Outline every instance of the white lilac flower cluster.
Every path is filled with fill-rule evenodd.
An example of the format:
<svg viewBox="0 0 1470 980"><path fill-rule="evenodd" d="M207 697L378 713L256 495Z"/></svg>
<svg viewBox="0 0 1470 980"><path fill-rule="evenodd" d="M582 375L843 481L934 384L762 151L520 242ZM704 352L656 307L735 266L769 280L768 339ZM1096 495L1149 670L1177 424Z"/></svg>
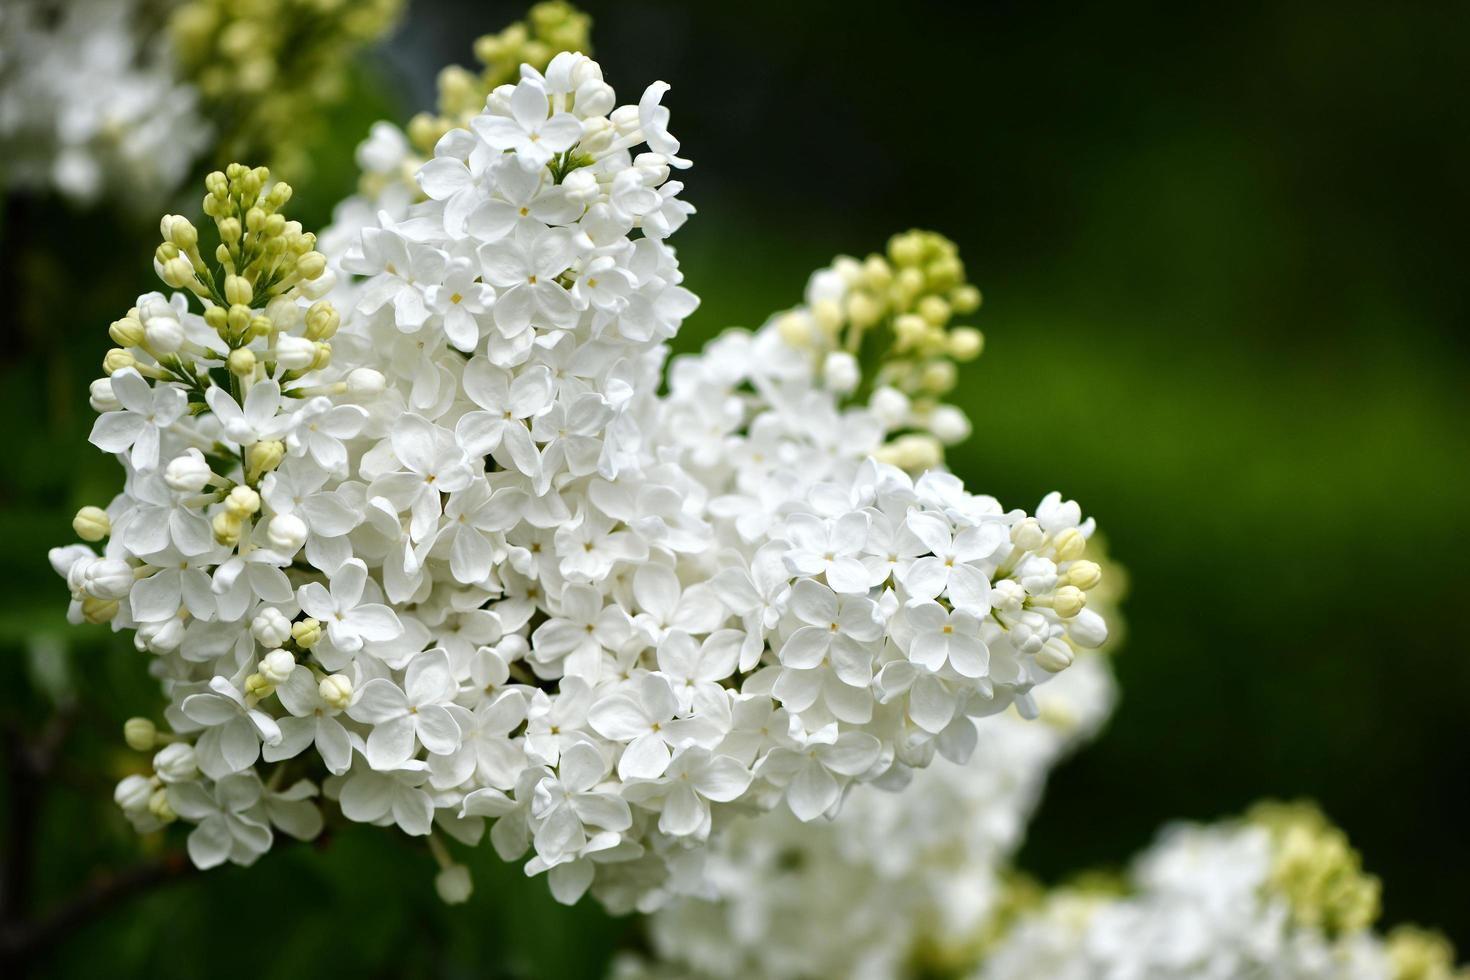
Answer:
<svg viewBox="0 0 1470 980"><path fill-rule="evenodd" d="M168 216L155 264L174 296L147 295L113 329L92 441L124 463L124 493L76 517L79 536L106 546L57 549L52 560L73 591L72 617L134 630L166 692L168 733L142 718L129 726L129 744L158 751L152 772L123 782L117 800L142 829L183 818L197 864L250 863L271 845L273 829L308 837L322 796L346 819L474 843L486 832L505 860L521 858L567 903L590 889L611 908L652 907L671 893L698 889L704 841L728 815L785 806L801 821L835 815L849 786L874 781L897 787L938 753L959 763L984 745L974 720L1014 707L1035 716L1034 688L1106 638L1105 621L1085 604L1102 571L1083 555L1094 525L1055 493L1028 517L936 470L915 477L882 459L915 423L854 402L856 361L840 372L793 336L790 313L754 334L734 333L672 366L669 395L658 395L668 341L695 306L667 240L692 213L670 171L688 166L669 131L661 81L622 107L594 61L569 52L493 91L470 128L449 130L418 175L427 200L366 230L340 264L355 277L346 319L323 297L335 284L313 237L281 214L290 189L243 165L210 176L205 206L221 238L211 266L189 221ZM951 289L958 262L921 245L903 258L935 269L890 277L893 308L919 302L926 283ZM445 897L463 897L464 873L434 836Z"/></svg>
<svg viewBox="0 0 1470 980"><path fill-rule="evenodd" d="M210 137L210 126L200 113L198 91L177 79L166 39L141 29L137 0L7 0L0 8L0 176L5 184L17 187L52 188L76 202L91 203L105 194L147 208L180 185Z"/></svg>
<svg viewBox="0 0 1470 980"><path fill-rule="evenodd" d="M1377 913L1378 881L1364 874L1346 839L1314 810L1298 806L1265 805L1245 819L1210 826L1181 825L1168 829L1134 864L1126 882L1115 888L1063 888L1019 918L973 976L978 980L1092 980L1110 978L1137 980L1228 980L1249 976L1281 980L1452 980L1465 975L1453 969L1453 952L1440 937L1413 928L1395 930L1386 939L1369 928Z"/></svg>
<svg viewBox="0 0 1470 980"><path fill-rule="evenodd" d="M1031 723L1011 713L987 720L980 728L981 747L967 765L942 761L916 773L905 792L891 794L870 786L856 789L833 821L804 823L783 812L736 820L710 849L704 894L669 903L648 919L651 958L618 962L613 975L627 978L668 974L689 978L768 978L843 977L874 980L914 975L949 976L970 966L1008 896L1005 866L1013 858L1050 768L1067 752L1094 735L1112 709L1115 688L1106 656L1088 655L1037 693L1042 719Z"/></svg>

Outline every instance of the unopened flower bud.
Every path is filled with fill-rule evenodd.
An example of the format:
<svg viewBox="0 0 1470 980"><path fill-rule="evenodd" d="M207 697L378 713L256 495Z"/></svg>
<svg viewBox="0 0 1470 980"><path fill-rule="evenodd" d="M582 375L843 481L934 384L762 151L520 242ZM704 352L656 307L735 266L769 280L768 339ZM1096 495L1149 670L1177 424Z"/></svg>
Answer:
<svg viewBox="0 0 1470 980"><path fill-rule="evenodd" d="M878 321L882 314L883 308L869 293L860 291L849 294L845 303L846 319L861 330L871 326Z"/></svg>
<svg viewBox="0 0 1470 980"><path fill-rule="evenodd" d="M1056 555L1056 561L1061 562L1071 561L1081 557L1086 548L1086 537L1076 528L1067 528L1056 535L1053 541L1053 545Z"/></svg>
<svg viewBox="0 0 1470 980"><path fill-rule="evenodd" d="M119 610L119 601L112 599L103 599L92 596L86 596L81 603L81 611L85 620L90 623L99 624L110 622L117 614Z"/></svg>
<svg viewBox="0 0 1470 980"><path fill-rule="evenodd" d="M1067 624L1068 634L1075 644L1086 649L1096 649L1106 642L1108 634L1106 622L1102 616L1092 610L1083 609Z"/></svg>
<svg viewBox="0 0 1470 980"><path fill-rule="evenodd" d="M276 341L275 359L285 370L302 371L311 367L317 359L318 353L316 343L303 337L283 336Z"/></svg>
<svg viewBox="0 0 1470 980"><path fill-rule="evenodd" d="M135 581L133 569L125 560L110 558L103 558L92 562L88 562L82 571L82 590L88 595L101 599L110 599L119 600L128 596Z"/></svg>
<svg viewBox="0 0 1470 980"><path fill-rule="evenodd" d="M1056 589L1052 596L1052 607L1058 616L1064 619L1074 618L1086 605L1086 596L1084 592L1075 586L1067 585Z"/></svg>
<svg viewBox="0 0 1470 980"><path fill-rule="evenodd" d="M928 420L928 430L945 445L955 445L965 440L971 432L969 420L961 410L951 405L939 405L930 414Z"/></svg>
<svg viewBox="0 0 1470 980"><path fill-rule="evenodd" d="M121 370L136 366L137 360L129 351L119 348L113 348L108 351L103 360L103 370L109 376Z"/></svg>
<svg viewBox="0 0 1470 980"><path fill-rule="evenodd" d="M253 351L245 346L231 351L227 360L228 370L237 377L246 378L251 376L255 371L257 360Z"/></svg>
<svg viewBox="0 0 1470 980"><path fill-rule="evenodd" d="M282 611L274 607L267 606L252 619L251 628L252 635L257 642L268 648L277 648L291 638L291 622Z"/></svg>
<svg viewBox="0 0 1470 980"><path fill-rule="evenodd" d="M468 868L461 864L451 864L438 872L435 879L435 886L439 897L444 903L452 905L465 903L471 896L473 889L472 881Z"/></svg>
<svg viewBox="0 0 1470 980"><path fill-rule="evenodd" d="M962 284L949 293L949 302L956 313L967 314L975 311L980 307L982 300L980 290L970 284Z"/></svg>
<svg viewBox="0 0 1470 980"><path fill-rule="evenodd" d="M777 330L783 342L789 346L800 350L804 350L811 346L813 339L813 325L810 317L797 311L781 316L776 322Z"/></svg>
<svg viewBox="0 0 1470 980"><path fill-rule="evenodd" d="M251 445L246 451L246 459L252 478L273 470L278 466L285 457L285 444L279 440L261 440Z"/></svg>
<svg viewBox="0 0 1470 980"><path fill-rule="evenodd" d="M125 722L123 730L125 743L134 751L150 751L157 745L157 732L155 724L150 719L143 717L131 717Z"/></svg>
<svg viewBox="0 0 1470 980"><path fill-rule="evenodd" d="M287 651L280 649L269 651L260 661L259 672L272 686L285 683L289 678L296 665L294 657Z"/></svg>
<svg viewBox="0 0 1470 980"><path fill-rule="evenodd" d="M163 747L154 757L153 766L156 773L165 783L183 782L193 780L198 772L194 747L186 742L174 742Z"/></svg>
<svg viewBox="0 0 1470 980"><path fill-rule="evenodd" d="M918 305L917 312L928 323L933 326L942 327L947 323L951 315L951 311L948 303L938 296L930 295L923 298Z"/></svg>
<svg viewBox="0 0 1470 980"><path fill-rule="evenodd" d="M131 317L125 317L113 322L109 328L109 335L113 342L124 348L129 348L138 346L144 342L145 334L143 326L138 320Z"/></svg>
<svg viewBox="0 0 1470 980"><path fill-rule="evenodd" d="M166 788L160 787L151 794L148 803L148 810L155 818L164 823L171 823L178 818L170 804Z"/></svg>
<svg viewBox="0 0 1470 980"><path fill-rule="evenodd" d="M277 514L271 519L267 533L269 541L275 550L286 556L292 556L304 545L308 532L307 526L301 518L293 514Z"/></svg>
<svg viewBox="0 0 1470 980"><path fill-rule="evenodd" d="M326 704L335 709L345 709L350 702L353 694L353 685L351 680L348 676L341 674L334 674L323 678L319 685L319 695Z"/></svg>
<svg viewBox="0 0 1470 980"><path fill-rule="evenodd" d="M884 385L876 389L870 399L868 408L887 426L894 428L908 424L911 410L911 402L907 395L892 387Z"/></svg>
<svg viewBox="0 0 1470 980"><path fill-rule="evenodd" d="M321 252L311 251L302 256L297 260L296 269L303 279L310 280L318 279L327 269L327 259Z"/></svg>
<svg viewBox="0 0 1470 980"><path fill-rule="evenodd" d="M244 684L244 693L247 698L253 698L258 701L268 697L274 692L274 686L267 677L260 673L252 673L246 677Z"/></svg>
<svg viewBox="0 0 1470 980"><path fill-rule="evenodd" d="M160 654L168 654L176 651L181 645L185 635L186 623L182 616L173 616L161 621L138 624L134 637L135 646L140 650Z"/></svg>
<svg viewBox="0 0 1470 980"><path fill-rule="evenodd" d="M148 778L134 774L126 777L115 787L114 798L117 805L126 812L139 813L147 809L150 798L154 791L154 786Z"/></svg>
<svg viewBox="0 0 1470 980"><path fill-rule="evenodd" d="M1053 638L1045 642L1040 650L1035 656L1035 660L1038 666L1047 671L1053 673L1059 672L1072 664L1074 658L1070 649L1064 641L1058 638Z"/></svg>
<svg viewBox="0 0 1470 980"><path fill-rule="evenodd" d="M828 389L839 394L847 394L855 389L860 379L860 369L856 359L850 354L844 351L833 351L827 355L823 368L823 376Z"/></svg>
<svg viewBox="0 0 1470 980"><path fill-rule="evenodd" d="M250 306L253 298L253 290L249 282L241 276L235 275L226 276L224 287L224 295L227 301L232 305Z"/></svg>
<svg viewBox="0 0 1470 980"><path fill-rule="evenodd" d="M197 493L203 490L213 477L210 467L199 450L191 448L169 462L165 468L164 479L169 488L179 493Z"/></svg>
<svg viewBox="0 0 1470 980"><path fill-rule="evenodd" d="M95 506L84 506L75 515L72 524L73 529L80 539L87 542L99 542L111 533L110 519L105 511Z"/></svg>
<svg viewBox="0 0 1470 980"><path fill-rule="evenodd" d="M292 623L291 632L292 638L301 649L310 649L321 639L322 629L320 624L316 619L308 618Z"/></svg>
<svg viewBox="0 0 1470 980"><path fill-rule="evenodd" d="M211 522L212 532L217 543L227 547L232 547L239 542L242 532L241 520L228 511L221 511L214 516Z"/></svg>
<svg viewBox="0 0 1470 980"><path fill-rule="evenodd" d="M188 259L180 255L176 255L157 267L160 279L171 288L180 289L185 288L195 279L195 272L193 266Z"/></svg>
<svg viewBox="0 0 1470 980"><path fill-rule="evenodd" d="M921 377L921 384L925 390L934 394L941 395L950 391L954 388L957 380L957 370L953 362L946 360L937 360L929 363L924 367Z"/></svg>
<svg viewBox="0 0 1470 980"><path fill-rule="evenodd" d="M947 333L947 346L949 355L957 361L964 362L972 361L980 355L983 349L984 336L981 332L971 327L956 327Z"/></svg>
<svg viewBox="0 0 1470 980"><path fill-rule="evenodd" d="M247 486L236 486L230 492L225 501L227 512L236 518L241 520L258 512L261 504L259 494L253 489Z"/></svg>
<svg viewBox="0 0 1470 980"><path fill-rule="evenodd" d="M306 315L306 337L313 340L325 340L334 336L340 324L340 316L332 305L325 301L319 301L310 308Z"/></svg>
<svg viewBox="0 0 1470 980"><path fill-rule="evenodd" d="M1036 518L1027 517L1012 527L1010 535L1012 543L1023 551L1033 551L1040 547L1045 538L1045 534Z"/></svg>
<svg viewBox="0 0 1470 980"><path fill-rule="evenodd" d="M1065 583L1086 591L1094 588L1100 583L1102 576L1101 567L1095 562L1086 559L1073 561L1064 575Z"/></svg>
<svg viewBox="0 0 1470 980"><path fill-rule="evenodd" d="M346 378L347 392L356 396L372 396L381 393L385 388L386 380L382 373L370 368L358 368L350 372Z"/></svg>
<svg viewBox="0 0 1470 980"><path fill-rule="evenodd" d="M185 338L182 325L175 316L151 316L143 322L145 339L149 348L158 355L176 353L182 346Z"/></svg>

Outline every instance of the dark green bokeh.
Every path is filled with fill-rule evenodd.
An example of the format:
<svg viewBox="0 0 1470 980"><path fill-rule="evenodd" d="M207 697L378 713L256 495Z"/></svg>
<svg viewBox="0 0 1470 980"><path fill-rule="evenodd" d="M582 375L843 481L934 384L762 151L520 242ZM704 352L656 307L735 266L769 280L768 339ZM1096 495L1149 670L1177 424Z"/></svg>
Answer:
<svg viewBox="0 0 1470 980"><path fill-rule="evenodd" d="M876 251L892 230L929 226L956 239L987 304L975 320L989 343L958 394L977 431L950 462L970 483L1020 507L1059 487L1096 515L1132 580L1127 643L1117 662L1124 699L1108 732L1055 776L1022 858L1045 878L1127 858L1167 819L1229 815L1262 796L1316 797L1385 879L1386 921L1436 925L1470 947L1465 732L1470 673L1459 613L1470 585L1469 536L1459 512L1470 470L1462 233L1467 213L1465 9L1312 2L1185 11L1174 5L1005 4L968 10L915 2L900 5L746 3L738 16L715 5L591 4L600 59L625 98L655 76L671 81L675 129L697 166L683 177L700 213L676 239L689 284L705 301L677 343L690 350L728 324L752 325L798 299L807 273L837 253ZM44 548L67 541L74 507L109 495L118 471L86 445L85 385L107 345L104 326L149 284L150 233L118 234L108 219L30 210L5 215L6 351L0 409L12 421L0 476L0 639L7 715L38 718L23 651L37 633L63 640L85 712L45 823L38 902L69 894L94 868L128 864L139 846L104 800L125 753L115 742L120 720L155 703L142 658L103 631L63 628L64 589L44 565ZM118 972L308 975L328 966L398 976L598 976L609 950L637 931L586 906L566 911L482 848L473 903L447 910L434 901L428 860L396 836L361 828L336 837L323 853L292 847L246 871L228 870L177 885L79 932L51 967L82 974L104 949ZM439 63L468 60L468 40L517 16L514 5L422 2L360 99L333 121L339 149L299 198L318 220L352 183L345 149L385 110L406 117ZM64 266L45 266L29 241L68 242Z"/></svg>

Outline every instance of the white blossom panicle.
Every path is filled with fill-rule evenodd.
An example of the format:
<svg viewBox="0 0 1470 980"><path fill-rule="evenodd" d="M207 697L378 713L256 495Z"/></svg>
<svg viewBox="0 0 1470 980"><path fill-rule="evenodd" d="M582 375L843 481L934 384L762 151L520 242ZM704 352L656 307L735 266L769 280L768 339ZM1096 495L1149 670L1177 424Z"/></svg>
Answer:
<svg viewBox="0 0 1470 980"><path fill-rule="evenodd" d="M900 793L865 786L854 791L835 820L803 823L786 811L735 820L710 848L704 895L679 898L654 913L648 923L653 956L641 966L655 976L659 968L679 977L795 979L809 977L885 978L954 975L970 966L1007 894L1005 866L1015 854L1050 767L1065 753L1094 735L1113 707L1114 686L1106 657L1089 654L1038 693L1042 720L1030 723L1010 711L980 725L981 748L965 766L941 760L918 772Z"/></svg>
<svg viewBox="0 0 1470 980"><path fill-rule="evenodd" d="M141 4L133 0L7 0L0 10L0 177L10 186L53 190L79 203L92 203L104 195L135 208L153 208L180 185L210 138L210 127L200 113L198 91L176 78L166 39L142 27Z"/></svg>
<svg viewBox="0 0 1470 980"><path fill-rule="evenodd" d="M1258 807L1245 819L1208 826L1180 825L1167 829L1155 844L1136 860L1126 881L1115 886L1062 888L1019 917L974 975L977 980L1133 978L1141 980L1224 980L1249 976L1285 980L1455 980L1467 974L1454 968L1452 949L1440 937L1412 928L1396 929L1385 938L1370 928L1378 910L1378 881L1365 873L1345 837L1309 806L1268 804Z"/></svg>
<svg viewBox="0 0 1470 980"><path fill-rule="evenodd" d="M673 173L685 168L658 82L623 106L593 60L565 52L495 89L469 127L448 130L417 175L426 200L375 220L341 259L342 274L359 277L344 316L327 298L336 277L312 238L282 214L290 188L239 164L209 177L205 207L221 239L209 262L189 221L166 217L155 266L173 295L149 294L111 329L116 344L91 395L100 415L91 440L125 467L124 493L76 516L79 536L106 546L58 548L52 561L71 587L74 617L132 630L164 687L171 745L191 745L196 774L139 776L118 799L143 827L177 818L197 824L190 845L200 863L253 860L275 833L311 829L299 814L327 799L331 815L433 837L444 895L462 901L468 886L439 834L470 844L484 835L569 903L590 889L611 908L653 907L671 894L699 889L706 841L732 815L784 807L802 822L836 815L850 786L878 780L897 786L940 754L958 763L990 748L974 722L1010 708L1035 716L1035 689L1108 634L1086 597L1102 574L1085 554L1093 526L1076 504L1052 493L1032 516L1002 506L898 445L924 435L922 419L873 409L859 367L789 342L791 314L672 364L669 395L659 395L668 341L697 305L668 242L692 212ZM890 291L893 310L960 288L959 265L929 243L905 254Z"/></svg>

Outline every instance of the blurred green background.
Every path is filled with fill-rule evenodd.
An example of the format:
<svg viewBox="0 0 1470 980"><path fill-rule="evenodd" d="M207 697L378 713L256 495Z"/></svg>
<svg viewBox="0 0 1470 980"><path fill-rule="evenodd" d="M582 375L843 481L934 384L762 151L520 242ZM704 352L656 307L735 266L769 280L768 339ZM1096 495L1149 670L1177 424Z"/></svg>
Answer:
<svg viewBox="0 0 1470 980"><path fill-rule="evenodd" d="M1124 700L1105 736L1055 774L1021 860L1045 879L1127 858L1169 818L1217 818L1264 796L1315 797L1384 878L1386 921L1433 925L1470 948L1466 711L1470 682L1461 612L1470 584L1464 504L1470 463L1463 230L1466 226L1470 8L1331 2L1217 5L1000 3L957 6L908 3L588 4L599 59L626 99L655 77L673 83L674 129L697 166L683 176L700 213L675 239L689 284L705 301L677 341L681 350L797 302L807 274L839 252L864 254L911 225L954 237L987 303L975 319L989 343L958 392L977 429L950 464L975 487L1027 508L1053 487L1081 500L1131 574L1127 642L1117 662ZM66 591L44 562L46 547L69 542L74 508L110 495L118 470L87 445L86 387L108 345L105 326L151 283L152 222L12 197L5 202L0 264L6 356L0 372L0 412L12 421L0 477L0 698L7 726L36 731L49 711L44 688L74 689L78 716L43 811L34 903L43 910L103 868L128 867L141 847L109 802L111 783L128 762L120 722L157 705L142 656L100 628L65 628ZM187 880L99 918L40 961L48 974L94 974L101 949L116 975L312 975L324 969L407 977L597 977L611 948L636 941L636 925L585 906L565 910L485 848L471 857L478 889L469 905L448 909L434 900L430 861L397 836L359 828L320 851L288 847L252 868ZM469 40L521 15L518 4L423 1L385 48L366 60L310 183L296 181L303 219L320 223L355 181L349 152L371 122L429 106L438 65L469 61Z"/></svg>

